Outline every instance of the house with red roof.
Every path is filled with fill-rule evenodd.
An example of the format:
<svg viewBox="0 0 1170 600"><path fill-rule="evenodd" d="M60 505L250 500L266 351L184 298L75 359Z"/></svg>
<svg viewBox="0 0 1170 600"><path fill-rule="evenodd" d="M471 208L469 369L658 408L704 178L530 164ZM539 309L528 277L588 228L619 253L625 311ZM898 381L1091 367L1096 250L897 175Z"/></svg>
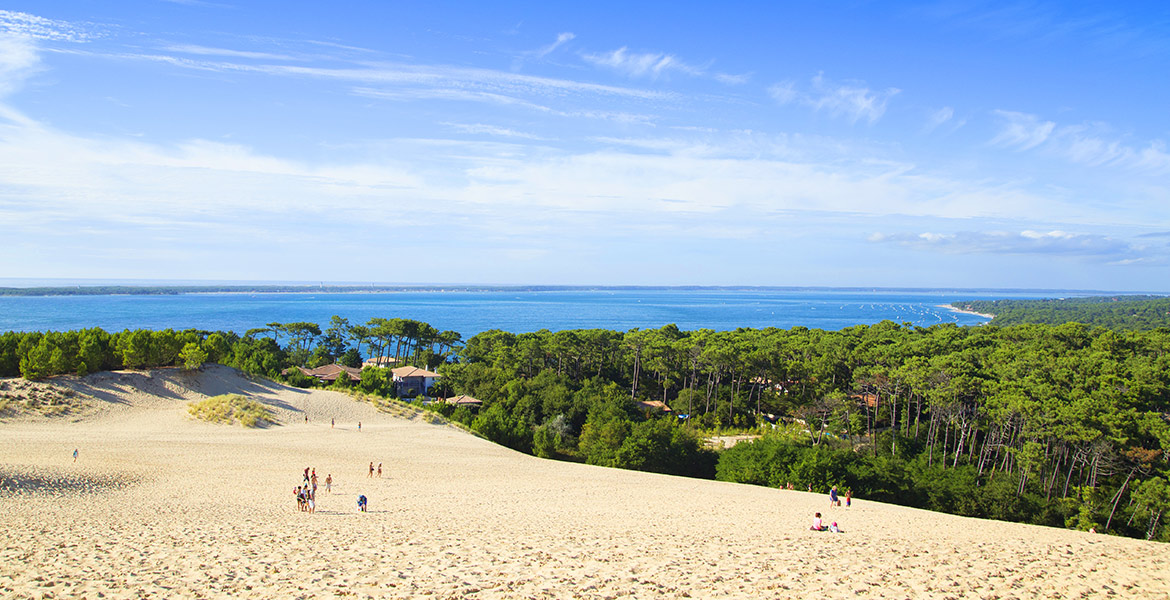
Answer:
<svg viewBox="0 0 1170 600"><path fill-rule="evenodd" d="M437 373L411 366L403 366L391 370L396 392L399 397L427 396L437 381L441 376Z"/></svg>

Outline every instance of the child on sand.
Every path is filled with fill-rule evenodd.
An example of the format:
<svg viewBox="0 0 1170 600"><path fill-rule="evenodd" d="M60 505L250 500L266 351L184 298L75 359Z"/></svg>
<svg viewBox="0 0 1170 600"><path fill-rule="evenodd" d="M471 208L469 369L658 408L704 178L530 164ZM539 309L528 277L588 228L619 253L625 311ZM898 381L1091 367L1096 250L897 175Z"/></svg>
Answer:
<svg viewBox="0 0 1170 600"><path fill-rule="evenodd" d="M851 488L850 488L846 490L845 495L845 507L848 508L851 506L851 498L852 494L851 492Z"/></svg>
<svg viewBox="0 0 1170 600"><path fill-rule="evenodd" d="M822 517L820 512L816 512L813 521L812 525L809 529L816 531L825 531L826 529L823 523Z"/></svg>

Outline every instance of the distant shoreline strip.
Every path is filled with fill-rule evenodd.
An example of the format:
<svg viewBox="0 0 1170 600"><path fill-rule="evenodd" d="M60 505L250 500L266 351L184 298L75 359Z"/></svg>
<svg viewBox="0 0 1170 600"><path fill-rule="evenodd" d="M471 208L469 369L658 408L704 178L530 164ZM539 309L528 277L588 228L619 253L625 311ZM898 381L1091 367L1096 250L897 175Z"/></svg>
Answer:
<svg viewBox="0 0 1170 600"><path fill-rule="evenodd" d="M1113 293L1088 290L1044 290L973 288L969 289L949 288L885 288L863 287L777 286L663 286L513 285L320 285L251 285L233 286L211 285L162 285L150 286L128 285L95 285L16 287L0 287L0 297L43 296L118 296L209 294L320 294L397 293L424 292L485 293L498 292L507 293L615 291L697 291L718 292L723 291L798 292L929 293L961 294L966 293L982 293L1091 294L1108 294ZM949 305L939 305L952 310L991 318L995 316L958 309Z"/></svg>

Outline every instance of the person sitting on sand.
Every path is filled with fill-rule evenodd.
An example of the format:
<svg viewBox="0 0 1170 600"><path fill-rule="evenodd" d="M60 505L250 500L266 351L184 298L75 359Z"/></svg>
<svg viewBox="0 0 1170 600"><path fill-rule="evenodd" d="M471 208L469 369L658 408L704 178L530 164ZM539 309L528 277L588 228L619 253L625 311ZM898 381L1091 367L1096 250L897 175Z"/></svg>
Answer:
<svg viewBox="0 0 1170 600"><path fill-rule="evenodd" d="M842 533L842 531L839 527L837 523L838 522L832 522L829 528L829 531L833 533Z"/></svg>
<svg viewBox="0 0 1170 600"><path fill-rule="evenodd" d="M822 517L820 512L816 512L814 517L812 525L809 529L816 531L825 531L826 529L823 523Z"/></svg>

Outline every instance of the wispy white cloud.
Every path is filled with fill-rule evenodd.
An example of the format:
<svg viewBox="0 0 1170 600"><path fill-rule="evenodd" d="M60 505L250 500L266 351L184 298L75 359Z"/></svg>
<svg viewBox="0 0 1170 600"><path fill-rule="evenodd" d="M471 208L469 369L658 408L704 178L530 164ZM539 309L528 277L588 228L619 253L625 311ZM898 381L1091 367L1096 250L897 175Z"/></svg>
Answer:
<svg viewBox="0 0 1170 600"><path fill-rule="evenodd" d="M513 96L498 93L447 88L402 87L395 89L383 89L359 87L353 89L353 94L376 99L398 101L439 100L483 103L501 106L513 106L541 113L562 117L595 119L627 124L653 125L656 119L653 115L604 110L561 110Z"/></svg>
<svg viewBox="0 0 1170 600"><path fill-rule="evenodd" d="M743 84L751 78L746 74L737 75L710 71L710 64L696 65L686 62L671 54L656 52L632 52L624 46L618 49L602 53L581 53L582 59L595 66L611 69L632 78L642 78L657 79L673 73L679 73L694 77L709 76L719 82L730 85Z"/></svg>
<svg viewBox="0 0 1170 600"><path fill-rule="evenodd" d="M1001 129L992 140L991 144L1022 151L1036 149L1061 158L1075 164L1093 167L1105 166L1125 168L1155 175L1170 174L1170 155L1163 140L1151 140L1142 149L1126 143L1105 124L1095 123L1062 126L1053 121L1044 120L1035 115L1010 111L997 110L993 112L1001 121Z"/></svg>
<svg viewBox="0 0 1170 600"><path fill-rule="evenodd" d="M28 77L37 70L40 63L40 59L35 46L35 42L30 38L13 35L0 35L0 99L8 96L20 88Z"/></svg>
<svg viewBox="0 0 1170 600"><path fill-rule="evenodd" d="M574 33L568 32L561 32L557 37L555 41L545 46L540 48L533 53L536 58L543 58L577 37Z"/></svg>
<svg viewBox="0 0 1170 600"><path fill-rule="evenodd" d="M1100 234L1071 232L1060 230L1041 231L1031 230L1016 231L962 231L950 233L927 232L919 233L874 233L869 238L870 242L892 244L929 251L957 254L1033 254L1077 257L1132 264L1166 256L1165 249L1131 242Z"/></svg>
<svg viewBox="0 0 1170 600"><path fill-rule="evenodd" d="M715 80L728 85L743 85L751 80L751 73L736 74L718 73L713 73L712 76Z"/></svg>
<svg viewBox="0 0 1170 600"><path fill-rule="evenodd" d="M812 78L810 85L806 90L798 89L796 84L790 81L780 82L768 88L769 95L780 104L798 103L809 107L817 111L824 111L832 115L842 117L854 122L864 119L870 123L876 122L885 113L889 100L901 91L895 87L879 91L874 91L860 82L835 83L826 79L821 73Z"/></svg>
<svg viewBox="0 0 1170 600"><path fill-rule="evenodd" d="M1161 141L1152 141L1138 153L1136 165L1154 172L1162 174L1170 173L1170 152L1167 151L1166 143Z"/></svg>
<svg viewBox="0 0 1170 600"><path fill-rule="evenodd" d="M930 112L927 116L924 131L929 132L934 131L942 127L944 131L953 131L965 126L967 119L956 119L953 107L947 106Z"/></svg>
<svg viewBox="0 0 1170 600"><path fill-rule="evenodd" d="M477 123L475 124L468 124L447 122L442 124L462 133L475 134L481 134L504 137L534 140L545 140L548 138L529 133L517 131L504 127Z"/></svg>
<svg viewBox="0 0 1170 600"><path fill-rule="evenodd" d="M795 82L789 81L783 81L772 85L768 89L769 95L777 102L781 104L787 104L797 100L800 96L796 90L795 86Z"/></svg>
<svg viewBox="0 0 1170 600"><path fill-rule="evenodd" d="M669 54L661 53L642 53L630 52L626 46L616 50L599 54L583 54L582 58L592 64L613 69L631 77L645 77L656 78L662 75L673 71L691 75L699 75L703 73L703 69L688 64Z"/></svg>
<svg viewBox="0 0 1170 600"><path fill-rule="evenodd" d="M406 84L439 86L455 89L506 91L525 94L558 96L567 93L587 94L648 100L670 98L671 94L659 91L578 81L569 79L535 76L483 68L380 62L365 62L351 66L327 67L304 64L258 64L224 61L201 60L163 54L138 53L102 54L115 59L161 62L188 69L218 72L247 72L289 77L317 78L367 84Z"/></svg>
<svg viewBox="0 0 1170 600"><path fill-rule="evenodd" d="M184 44L182 45L172 45L161 48L165 51L204 56L221 56L235 58L243 58L261 60L294 60L294 57L286 55L264 52L243 51L239 50L210 47L198 45Z"/></svg>
<svg viewBox="0 0 1170 600"><path fill-rule="evenodd" d="M6 10L0 10L0 33L15 35L41 40L52 41L81 42L88 41L100 36L99 30L94 26L50 19L26 13Z"/></svg>
<svg viewBox="0 0 1170 600"><path fill-rule="evenodd" d="M1042 120L1034 115L1011 111L997 110L993 113L1003 121L1003 126L991 143L1020 150L1026 150L1038 146L1046 141L1051 135L1056 126L1055 122Z"/></svg>

